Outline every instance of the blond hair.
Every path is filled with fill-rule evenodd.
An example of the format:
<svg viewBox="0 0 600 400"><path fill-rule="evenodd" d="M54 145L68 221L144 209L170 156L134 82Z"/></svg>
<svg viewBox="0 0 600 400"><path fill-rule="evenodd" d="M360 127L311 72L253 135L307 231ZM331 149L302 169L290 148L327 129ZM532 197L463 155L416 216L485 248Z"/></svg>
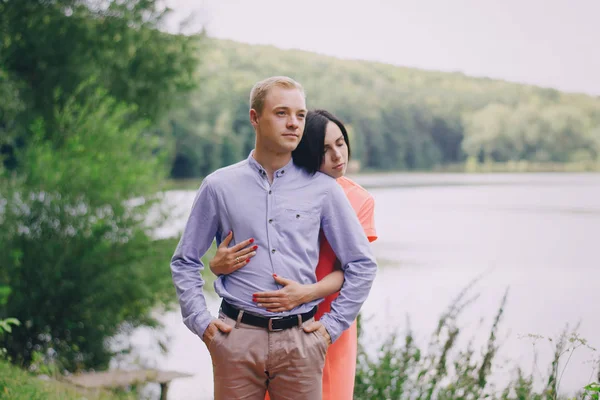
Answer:
<svg viewBox="0 0 600 400"><path fill-rule="evenodd" d="M296 89L300 91L305 98L305 93L301 84L291 78L284 76L273 76L275 77L270 77L256 83L250 93L250 108L256 110L257 114L261 114L264 106L265 99L270 90L275 87L280 87L288 89Z"/></svg>

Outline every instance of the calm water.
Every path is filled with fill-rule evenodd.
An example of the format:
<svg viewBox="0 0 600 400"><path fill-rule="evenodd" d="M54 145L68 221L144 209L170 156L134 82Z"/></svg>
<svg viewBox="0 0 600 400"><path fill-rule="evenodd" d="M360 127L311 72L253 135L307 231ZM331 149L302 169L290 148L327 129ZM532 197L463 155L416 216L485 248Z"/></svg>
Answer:
<svg viewBox="0 0 600 400"><path fill-rule="evenodd" d="M419 343L425 345L441 314L456 295L474 278L484 274L471 293L481 296L459 317L464 343L474 337L477 349L483 343L505 290L509 287L509 295L501 330L496 381L501 382L511 374L503 361L510 360L520 363L526 371L539 370L546 376L552 349L546 340L535 344L539 353L537 368L532 364L533 344L525 335L532 334L556 337L568 323L572 327L580 323L579 332L593 346L600 346L600 260L600 174L448 175L423 174L363 175L355 179L370 189L376 201L376 224L380 239L373 246L381 266L370 296L362 311L369 320L365 327L366 342L371 352L391 332L403 333L407 328L407 316ZM185 328L177 310L161 316L167 328L162 335L169 340L170 351L165 357L149 345L151 334L145 330L138 331L134 337L140 356L145 362L165 368L193 373L195 378L175 380L170 391L170 399L210 399L212 391L211 363L205 345ZM560 385L564 390L575 390L588 382L595 365L586 361L599 356L592 351L580 349L574 355ZM166 203L174 206L172 223L159 232L160 236L174 235L183 228L195 192L175 191L167 194ZM211 299L210 306L216 314L218 299Z"/></svg>

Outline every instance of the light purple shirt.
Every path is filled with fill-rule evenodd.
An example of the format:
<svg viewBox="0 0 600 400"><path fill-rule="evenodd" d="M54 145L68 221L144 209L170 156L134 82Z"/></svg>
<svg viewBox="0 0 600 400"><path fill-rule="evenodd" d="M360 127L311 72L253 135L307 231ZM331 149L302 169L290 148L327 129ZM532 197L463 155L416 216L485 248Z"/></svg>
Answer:
<svg viewBox="0 0 600 400"><path fill-rule="evenodd" d="M270 185L265 169L251 155L247 159L231 166L220 169L206 177L199 188L185 229L171 261L172 278L177 291L184 323L193 332L201 337L213 317L207 309L203 291L204 281L199 273L204 267L201 258L210 247L215 238L219 244L231 230L235 233L231 245L252 237L258 246L257 253L245 266L231 274L219 276L214 285L217 294L234 306L247 312L263 316L282 316L307 312L322 300L317 300L297 307L289 312L271 313L257 306L252 300L253 293L280 289L273 279L273 274L305 284L316 283L315 271L319 256L319 231L322 230L341 263L345 281L340 294L332 304L330 313L325 314L321 320L334 341L351 325L367 297L376 274L377 266L366 236L343 190L333 178L321 173L310 175L291 161L276 172Z"/></svg>

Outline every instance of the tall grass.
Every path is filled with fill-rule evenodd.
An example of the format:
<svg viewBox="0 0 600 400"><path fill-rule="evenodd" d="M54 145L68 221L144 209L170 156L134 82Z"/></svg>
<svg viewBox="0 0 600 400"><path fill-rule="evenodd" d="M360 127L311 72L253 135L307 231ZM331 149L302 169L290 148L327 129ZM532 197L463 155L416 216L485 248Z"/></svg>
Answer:
<svg viewBox="0 0 600 400"><path fill-rule="evenodd" d="M394 333L386 339L375 355L369 355L363 345L359 319L359 347L354 399L359 400L477 400L481 399L522 400L598 399L600 386L592 381L594 377L590 375L590 384L571 396L559 395L561 379L574 352L581 347L596 352L574 331L570 333L567 327L557 340L548 339L554 346L553 356L546 376L536 380L532 372L527 374L519 365L514 365L512 379L501 387L495 387L491 380L499 351L498 332L504 315L508 289L504 294L482 350L474 351L474 337L461 349L458 340L464 335L457 322L458 315L479 296L468 296L476 280L460 292L440 318L437 327L432 335L428 345L423 348L416 343L411 329L402 337ZM595 374L598 359L591 372Z"/></svg>

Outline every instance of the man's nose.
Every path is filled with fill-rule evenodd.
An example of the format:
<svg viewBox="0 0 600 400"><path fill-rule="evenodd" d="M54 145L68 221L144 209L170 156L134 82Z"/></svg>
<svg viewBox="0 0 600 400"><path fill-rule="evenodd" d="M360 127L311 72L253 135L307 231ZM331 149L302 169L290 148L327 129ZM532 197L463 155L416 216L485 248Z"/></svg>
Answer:
<svg viewBox="0 0 600 400"><path fill-rule="evenodd" d="M299 124L299 121L297 117L293 115L288 119L288 128L294 128L294 129L298 128Z"/></svg>

